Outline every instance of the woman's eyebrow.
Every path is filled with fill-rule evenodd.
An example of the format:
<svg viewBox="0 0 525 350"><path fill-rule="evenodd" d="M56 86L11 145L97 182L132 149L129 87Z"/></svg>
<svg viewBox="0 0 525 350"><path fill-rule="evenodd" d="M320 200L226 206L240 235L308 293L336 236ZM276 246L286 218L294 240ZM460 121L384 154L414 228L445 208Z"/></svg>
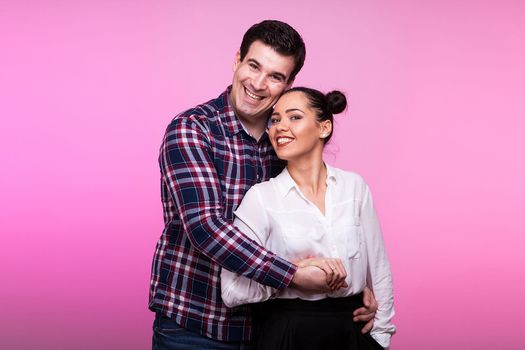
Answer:
<svg viewBox="0 0 525 350"><path fill-rule="evenodd" d="M303 113L305 112L298 108L292 108L290 109L285 110L285 113L289 113L295 111L299 111ZM274 110L274 112L272 112L272 115L277 115L281 114L279 112Z"/></svg>

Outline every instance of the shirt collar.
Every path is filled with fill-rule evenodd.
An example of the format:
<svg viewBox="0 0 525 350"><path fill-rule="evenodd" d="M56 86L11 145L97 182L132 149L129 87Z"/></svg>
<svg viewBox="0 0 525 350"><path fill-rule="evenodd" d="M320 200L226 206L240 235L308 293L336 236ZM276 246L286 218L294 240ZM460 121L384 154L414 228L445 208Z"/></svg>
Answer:
<svg viewBox="0 0 525 350"><path fill-rule="evenodd" d="M236 115L230 102L229 95L231 88L231 84L219 98L221 103L223 107L222 113L219 114L220 119L222 124L224 125L226 130L229 134L229 136L235 135L244 129L242 124Z"/></svg>
<svg viewBox="0 0 525 350"><path fill-rule="evenodd" d="M225 126L227 131L231 136L235 135L243 130L249 135L248 131L236 115L232 105L229 97L230 95L232 86L230 85L226 90L221 96L221 102L224 107L223 112L220 116L221 117L221 121ZM265 137L266 131L263 134L263 140Z"/></svg>
<svg viewBox="0 0 525 350"><path fill-rule="evenodd" d="M277 187L283 198L294 188L299 190L295 182L289 173L287 167L274 179L277 183ZM333 167L332 167L326 163L324 163L327 169L327 186L331 182L337 183L337 177Z"/></svg>

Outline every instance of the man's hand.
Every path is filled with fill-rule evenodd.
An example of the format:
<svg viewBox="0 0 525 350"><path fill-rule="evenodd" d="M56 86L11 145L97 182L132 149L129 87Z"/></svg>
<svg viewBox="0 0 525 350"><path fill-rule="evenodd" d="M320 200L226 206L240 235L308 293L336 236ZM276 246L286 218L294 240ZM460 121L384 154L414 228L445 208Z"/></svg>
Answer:
<svg viewBox="0 0 525 350"><path fill-rule="evenodd" d="M363 299L364 307L355 310L353 314L354 318L353 317L354 322L366 322L365 326L361 329L363 334L369 332L372 328L374 324L374 319L378 306L377 301L376 301L372 291L366 286L363 292Z"/></svg>
<svg viewBox="0 0 525 350"><path fill-rule="evenodd" d="M294 276L291 286L304 291L312 293L327 293L342 288L348 287L345 281L347 275L343 265L340 259L328 258L309 258L296 262L299 268Z"/></svg>
<svg viewBox="0 0 525 350"><path fill-rule="evenodd" d="M292 287L308 293L316 294L319 293L326 293L330 291L330 289L327 283L326 276L323 270L317 267L312 265L313 266L307 266L299 267L293 277L290 287Z"/></svg>

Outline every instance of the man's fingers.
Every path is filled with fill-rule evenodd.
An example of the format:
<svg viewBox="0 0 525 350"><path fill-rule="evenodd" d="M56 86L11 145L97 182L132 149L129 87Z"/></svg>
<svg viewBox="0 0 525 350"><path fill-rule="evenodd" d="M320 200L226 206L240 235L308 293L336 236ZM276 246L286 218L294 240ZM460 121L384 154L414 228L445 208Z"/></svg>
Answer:
<svg viewBox="0 0 525 350"><path fill-rule="evenodd" d="M373 320L375 316L375 312L370 310L365 307L363 307L356 309L353 313L354 317L354 321L362 321L360 322Z"/></svg>
<svg viewBox="0 0 525 350"><path fill-rule="evenodd" d="M363 292L363 302L366 308L367 306L367 309L370 305L371 301L371 297L372 293L370 289L367 287L366 286Z"/></svg>
<svg viewBox="0 0 525 350"><path fill-rule="evenodd" d="M362 329L361 331L363 334L367 333L372 330L373 324L373 320L369 320L371 321L368 321Z"/></svg>
<svg viewBox="0 0 525 350"><path fill-rule="evenodd" d="M366 308L373 312L377 311L378 305L373 293L368 287L365 287L364 291L363 292L363 302Z"/></svg>

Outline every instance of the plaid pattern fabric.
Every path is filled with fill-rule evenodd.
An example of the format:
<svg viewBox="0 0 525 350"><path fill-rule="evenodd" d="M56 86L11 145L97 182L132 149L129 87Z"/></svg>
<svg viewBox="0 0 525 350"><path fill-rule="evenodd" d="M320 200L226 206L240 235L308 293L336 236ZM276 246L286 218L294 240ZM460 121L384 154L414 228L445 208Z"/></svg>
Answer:
<svg viewBox="0 0 525 350"><path fill-rule="evenodd" d="M172 318L183 327L214 339L228 341L249 340L251 336L251 321L248 307L228 308L221 302L220 273L221 266L266 285L279 289L285 288L290 282L296 270L295 266L261 247L246 237L232 224L233 214L248 189L255 184L278 175L285 165L276 157L266 134L258 142L247 133L229 105L228 90L215 99L177 115L168 126L160 151L159 161L161 172L161 191L164 214L165 228L157 244L153 261L150 290L150 309Z"/></svg>

